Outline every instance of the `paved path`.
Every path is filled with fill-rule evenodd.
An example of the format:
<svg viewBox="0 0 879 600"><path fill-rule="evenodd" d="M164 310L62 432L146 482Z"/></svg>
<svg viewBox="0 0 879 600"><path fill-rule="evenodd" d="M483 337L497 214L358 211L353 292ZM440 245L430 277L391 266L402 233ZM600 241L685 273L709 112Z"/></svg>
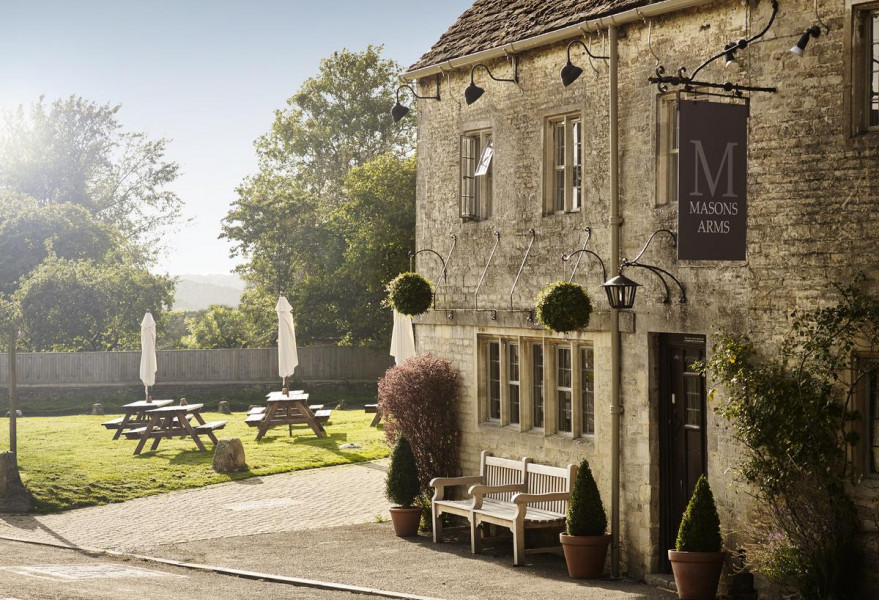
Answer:
<svg viewBox="0 0 879 600"><path fill-rule="evenodd" d="M39 516L0 515L0 535L43 541L54 541L86 547L126 551L140 551L160 545L268 533L279 533L373 522L379 514L386 518L389 504L384 495L387 460L310 470L249 479L137 499L123 503L74 510L63 513Z"/></svg>

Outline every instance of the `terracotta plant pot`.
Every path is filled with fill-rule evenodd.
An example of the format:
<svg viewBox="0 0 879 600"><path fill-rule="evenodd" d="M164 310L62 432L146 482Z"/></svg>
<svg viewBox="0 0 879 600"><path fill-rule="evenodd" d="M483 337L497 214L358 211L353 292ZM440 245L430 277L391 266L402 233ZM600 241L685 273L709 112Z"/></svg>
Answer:
<svg viewBox="0 0 879 600"><path fill-rule="evenodd" d="M715 600L720 577L724 561L724 552L681 552L669 549L668 556L671 563L679 597L682 600Z"/></svg>
<svg viewBox="0 0 879 600"><path fill-rule="evenodd" d="M417 535L421 517L422 509L418 507L405 508L401 507L393 507L389 509L395 533L399 537L411 537Z"/></svg>
<svg viewBox="0 0 879 600"><path fill-rule="evenodd" d="M598 578L603 575L608 548L611 540L611 535L591 536L571 536L561 532L560 537L568 570L570 577L580 579L589 579Z"/></svg>

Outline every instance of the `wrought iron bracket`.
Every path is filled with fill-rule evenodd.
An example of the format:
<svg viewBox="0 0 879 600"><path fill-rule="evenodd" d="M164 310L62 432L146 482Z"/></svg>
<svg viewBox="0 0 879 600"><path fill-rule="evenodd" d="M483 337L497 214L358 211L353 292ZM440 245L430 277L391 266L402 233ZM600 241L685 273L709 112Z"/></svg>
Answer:
<svg viewBox="0 0 879 600"><path fill-rule="evenodd" d="M536 233L534 228L530 228L527 232L531 234L531 238L512 286L509 294L510 300L510 310L513 310L513 295L533 245L536 238Z"/></svg>
<svg viewBox="0 0 879 600"><path fill-rule="evenodd" d="M602 283L607 281L607 274L605 264L599 255L593 251L586 248L587 245L591 238L592 231L590 227L586 227L584 231L588 234L583 244L581 249L572 252L561 256L562 261L565 262L569 261L573 256L577 256L577 261L574 266L568 281L572 282L580 264L583 254L589 254L597 259L602 269Z"/></svg>
<svg viewBox="0 0 879 600"><path fill-rule="evenodd" d="M775 19L779 8L778 0L772 0L772 13L765 27L758 33L750 37L726 44L722 50L708 58L688 76L686 67L680 67L675 76L666 75L666 69L661 65L657 66L655 76L649 77L648 82L656 84L660 92L668 92L668 85L677 86L682 86L686 89L691 89L697 87L720 89L741 96L743 92L763 92L774 93L778 90L774 87L751 86L736 84L729 82L720 83L701 81L695 79L703 69L716 60L725 57L729 60L733 60L735 52L745 49L753 42L765 36Z"/></svg>
<svg viewBox="0 0 879 600"><path fill-rule="evenodd" d="M437 293L442 285L446 281L448 264L456 245L457 237L455 234L450 234L454 242L445 260L437 251L429 248L425 248L414 252L409 250L408 254L410 261L410 271L414 271L414 260L417 255L424 252L432 253L438 258L442 265L442 269L440 275L437 279L437 283L433 291L433 309L436 310L436 299Z"/></svg>
<svg viewBox="0 0 879 600"><path fill-rule="evenodd" d="M479 291L483 283L492 260L499 244L500 236L500 231L494 231L493 234L495 238L495 243L478 283L475 295L475 310L479 310L478 303L478 299ZM496 320L496 311L493 316L493 320Z"/></svg>
<svg viewBox="0 0 879 600"><path fill-rule="evenodd" d="M623 273L624 268L630 267L637 268L642 268L651 272L661 280L665 290L665 295L663 299L664 304L670 303L670 289L664 276L670 278L678 287L680 291L679 302L681 304L687 303L686 290L680 281L668 271L658 266L641 263L640 260L647 250L653 240L658 234L663 233L668 234L672 240L672 248L676 247L677 241L676 235L670 229L659 229L651 234L644 246L633 260L623 259L618 270L619 275Z"/></svg>

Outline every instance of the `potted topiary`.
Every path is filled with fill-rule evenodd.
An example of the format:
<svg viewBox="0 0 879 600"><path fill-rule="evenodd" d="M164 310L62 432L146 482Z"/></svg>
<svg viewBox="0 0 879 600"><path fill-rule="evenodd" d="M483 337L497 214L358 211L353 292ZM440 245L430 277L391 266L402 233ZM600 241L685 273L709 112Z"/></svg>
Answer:
<svg viewBox="0 0 879 600"><path fill-rule="evenodd" d="M679 596L683 600L715 600L725 554L721 550L722 542L719 519L714 499L707 479L702 475L697 482L693 493L681 522L676 542L676 549L668 551Z"/></svg>
<svg viewBox="0 0 879 600"><path fill-rule="evenodd" d="M582 328L588 325L592 310L592 301L580 285L571 282L559 281L549 285L540 292L536 301L536 316L540 323L548 330L562 333Z"/></svg>
<svg viewBox="0 0 879 600"><path fill-rule="evenodd" d="M587 460L584 459L580 465L571 495L566 518L566 533L559 534L569 574L572 578L596 578L602 576L611 536L606 534L607 519L598 489Z"/></svg>
<svg viewBox="0 0 879 600"><path fill-rule="evenodd" d="M422 509L418 506L413 507L413 503L420 493L419 477L415 458L408 440L404 437L400 437L392 452L386 480L386 497L396 505L389 510L396 535L400 537L409 537L417 535Z"/></svg>
<svg viewBox="0 0 879 600"><path fill-rule="evenodd" d="M388 302L397 312L411 317L419 315L427 311L430 307L433 300L433 292L429 281L417 272L406 272L400 274L389 283L387 289L389 293Z"/></svg>

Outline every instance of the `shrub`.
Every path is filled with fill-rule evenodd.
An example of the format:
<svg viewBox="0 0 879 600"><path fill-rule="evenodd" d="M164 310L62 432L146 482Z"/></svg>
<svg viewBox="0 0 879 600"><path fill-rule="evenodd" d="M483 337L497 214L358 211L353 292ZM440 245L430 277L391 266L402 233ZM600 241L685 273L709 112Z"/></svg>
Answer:
<svg viewBox="0 0 879 600"><path fill-rule="evenodd" d="M388 302L397 312L409 316L417 316L427 311L430 307L433 300L433 293L429 281L420 274L412 272L406 272L399 275L388 284Z"/></svg>
<svg viewBox="0 0 879 600"><path fill-rule="evenodd" d="M707 479L702 475L698 480L681 522L676 541L676 550L688 552L719 552L722 545L719 517L717 513L715 502Z"/></svg>
<svg viewBox="0 0 879 600"><path fill-rule="evenodd" d="M390 368L379 381L379 406L386 419L384 430L389 443L393 444L401 437L408 439L417 463L421 488L425 494L429 489L429 481L435 476L458 476L459 460L460 432L458 428L458 409L460 394L459 374L448 361L436 358L429 354L411 358L403 364Z"/></svg>
<svg viewBox="0 0 879 600"><path fill-rule="evenodd" d="M400 437L393 449L387 474L386 485L386 497L396 505L405 508L409 508L420 494L419 475L415 459L410 445L405 437Z"/></svg>
<svg viewBox="0 0 879 600"><path fill-rule="evenodd" d="M571 496L567 512L566 525L567 534L573 536L600 536L605 534L607 525L607 518L599 492L588 462L585 458L580 465Z"/></svg>
<svg viewBox="0 0 879 600"><path fill-rule="evenodd" d="M570 282L560 281L549 285L540 292L536 301L536 317L547 330L558 332L568 332L588 326L592 310L591 300L581 286Z"/></svg>

